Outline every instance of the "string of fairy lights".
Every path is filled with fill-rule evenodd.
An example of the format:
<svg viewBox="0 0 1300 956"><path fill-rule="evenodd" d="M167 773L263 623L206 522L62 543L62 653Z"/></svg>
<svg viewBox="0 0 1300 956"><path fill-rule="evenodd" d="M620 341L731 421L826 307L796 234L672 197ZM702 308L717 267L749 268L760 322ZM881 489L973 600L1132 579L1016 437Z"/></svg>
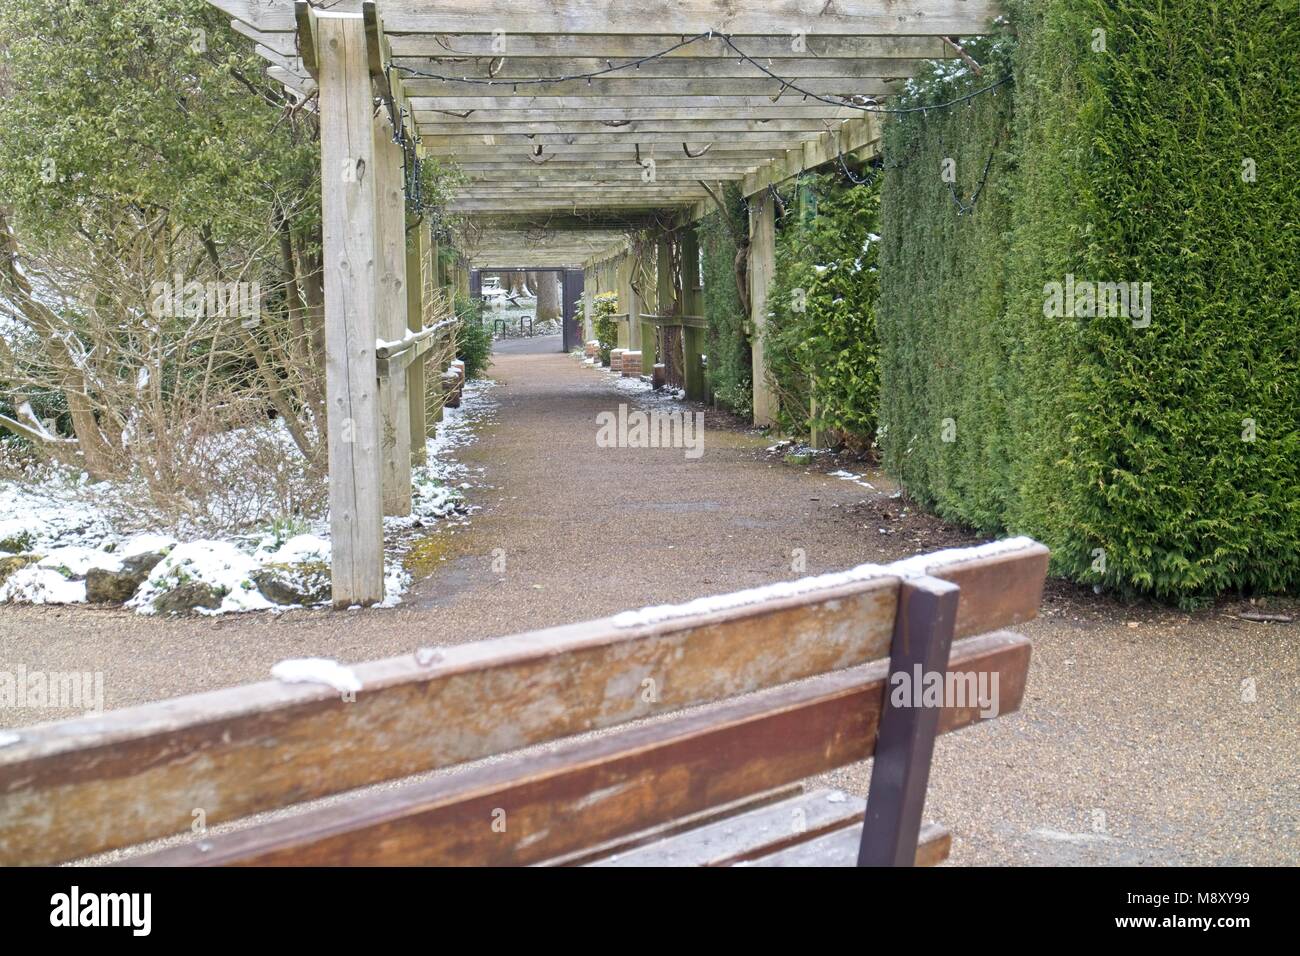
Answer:
<svg viewBox="0 0 1300 956"><path fill-rule="evenodd" d="M904 107L884 107L875 102L856 102L848 96L827 96L804 88L796 81L782 76L743 50L730 35L713 29L687 37L659 51L617 63L607 59L605 66L596 70L534 77L454 76L404 65L388 64L385 72L395 70L404 76L509 89L514 93L522 86L555 84L585 81L590 85L594 80L622 72L639 70L642 65L667 57L694 44L717 38L735 54L739 62L747 63L781 86L773 101L790 92L800 95L803 100L812 100L836 107L877 114L926 114L965 104L1010 82L1011 74L945 102ZM399 111L390 93L386 93L383 99L392 119L393 139L403 150L407 202L416 215L423 214L426 206L422 181L422 162L417 147L420 140L407 132L407 111ZM985 187L996 151L995 145L983 167L981 175L968 200L962 199L952 181L945 184L960 216L972 212ZM887 168L896 168L904 164L880 165L867 177L853 174L842 151L835 157L843 174L854 185L871 185ZM494 64L505 57L493 57L488 68L491 74Z"/></svg>
<svg viewBox="0 0 1300 956"><path fill-rule="evenodd" d="M1010 75L945 103L896 108L883 107L875 103L857 103L848 97L831 97L805 89L796 81L781 76L741 49L730 35L718 31L710 30L686 38L662 50L617 64L607 60L604 68L591 71L534 77L501 79L493 77L453 76L406 66L396 66L404 75L435 80L498 87L510 87L513 93L521 86L555 84L578 81L589 82L619 72L638 69L646 63L664 58L688 46L715 38L720 40L736 53L738 59L756 68L781 85L781 93L787 90L800 94L804 100L812 99L829 105L873 113L900 114L946 109L967 102L1012 80Z"/></svg>

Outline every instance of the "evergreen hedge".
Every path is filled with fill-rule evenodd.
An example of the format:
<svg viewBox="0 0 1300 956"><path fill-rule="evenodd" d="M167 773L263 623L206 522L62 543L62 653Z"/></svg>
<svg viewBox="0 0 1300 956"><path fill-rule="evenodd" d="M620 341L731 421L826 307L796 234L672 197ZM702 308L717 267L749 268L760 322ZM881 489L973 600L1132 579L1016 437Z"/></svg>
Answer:
<svg viewBox="0 0 1300 956"><path fill-rule="evenodd" d="M985 77L935 75L912 92L913 102L943 102L1013 69L1015 82L957 108L910 114L888 124L885 157L901 160L888 174L882 206L881 300L882 428L886 462L914 495L946 516L978 527L1033 534L1053 548L1056 571L1077 579L1190 603L1227 589L1293 590L1300 580L1300 299L1295 284L1300 245L1300 60L1295 56L1300 30L1295 4L1260 0L1014 0L1010 7L1018 38L1008 64L995 52ZM1150 324L1126 315L1051 315L1049 294L1070 275L1078 282L1151 282ZM973 210L961 215L938 171L943 157L956 158L958 198L967 199L990 152L990 179Z"/></svg>
<svg viewBox="0 0 1300 956"><path fill-rule="evenodd" d="M1008 357L1016 334L1005 316L1005 259L1012 190L1009 147L1012 87L1005 84L954 108L904 114L886 124L881 226L879 326L881 358L881 445L885 464L919 502L948 519L991 533L1003 525L1008 489L1007 403L1013 393ZM996 82L1009 69L1004 48L972 43L971 52L985 64L985 76L975 78L958 62L937 64L899 104L907 108L945 103Z"/></svg>
<svg viewBox="0 0 1300 956"><path fill-rule="evenodd" d="M748 318L743 309L736 283L737 237L747 235L747 218L738 187L730 185L721 198L727 209L727 219L716 209L697 222L697 235L701 252L704 310L708 326L706 341L709 385L716 401L744 418L752 414L752 355L747 332Z"/></svg>

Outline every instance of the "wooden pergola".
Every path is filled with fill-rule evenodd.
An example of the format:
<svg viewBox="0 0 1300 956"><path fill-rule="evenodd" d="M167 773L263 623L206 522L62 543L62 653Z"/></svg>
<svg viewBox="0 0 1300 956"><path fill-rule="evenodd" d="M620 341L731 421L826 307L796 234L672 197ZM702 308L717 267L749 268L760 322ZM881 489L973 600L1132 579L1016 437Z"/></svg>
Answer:
<svg viewBox="0 0 1300 956"><path fill-rule="evenodd" d="M738 184L749 205L749 282L756 424L770 424L772 405L761 351L776 240L770 186L847 155L874 155L880 139L879 109L924 60L961 56L960 38L989 33L1000 12L997 0L792 0L745 4L727 0L335 0L208 0L233 18L233 29L255 40L272 76L304 100L315 96L321 131L331 522L335 605L372 604L383 594L382 516L410 507L410 456L423 446L423 423L415 421L418 362L381 380L376 375L376 343L420 334L420 289L449 284L468 290L468 270L481 267L584 268L588 293L612 291L619 295L620 344L641 351L644 371L654 368L659 330L679 329L688 396L704 397L702 300L696 271L670 268L699 256L692 224L711 209L725 182ZM466 181L446 212L456 217L457 266L445 271L427 226L407 243L403 169L412 144L417 155L458 165ZM635 255L629 239L650 231L659 237L652 256Z"/></svg>

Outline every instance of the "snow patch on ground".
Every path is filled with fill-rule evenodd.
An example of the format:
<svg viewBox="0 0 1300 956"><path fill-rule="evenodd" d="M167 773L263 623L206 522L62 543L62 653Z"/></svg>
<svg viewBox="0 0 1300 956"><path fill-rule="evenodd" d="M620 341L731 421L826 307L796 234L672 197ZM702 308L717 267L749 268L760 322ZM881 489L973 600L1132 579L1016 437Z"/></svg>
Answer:
<svg viewBox="0 0 1300 956"><path fill-rule="evenodd" d="M32 566L13 572L0 588L0 602L9 601L36 604L60 604L83 603L86 598L86 586L84 581L71 581L57 570L36 566Z"/></svg>
<svg viewBox="0 0 1300 956"><path fill-rule="evenodd" d="M40 561L13 572L0 586L0 602L68 604L86 602L86 575L92 568L119 571L127 558L150 553L166 553L126 605L143 614L156 614L156 600L182 584L208 585L220 598L220 607L195 609L208 616L234 612L287 609L262 595L251 575L271 565L298 566L329 564L331 552L328 518L300 523L288 537L276 530L225 536L202 536L183 542L155 526L132 505L129 489L106 482L93 483L85 476L51 469L19 479L0 479L0 558L16 552L40 555ZM468 467L454 460L451 453L476 441L475 427L492 420L495 405L489 392L495 383L478 379L465 385L460 408L446 408L435 438L427 441L427 462L413 470L413 514L384 519L386 546L384 607L398 605L413 580L402 564L402 557L419 530L441 522L463 521L476 509L466 503L463 491L472 487Z"/></svg>
<svg viewBox="0 0 1300 956"><path fill-rule="evenodd" d="M684 401L686 397L685 390L668 385L659 390L655 390L651 381L640 376L627 377L604 366L595 366L601 371L608 382L617 390L639 398L643 403L658 404L673 404Z"/></svg>
<svg viewBox="0 0 1300 956"><path fill-rule="evenodd" d="M176 539L170 535L154 533L145 533L131 537L115 553L124 559L148 553L165 553L178 543Z"/></svg>
<svg viewBox="0 0 1300 956"><path fill-rule="evenodd" d="M118 570L121 566L121 559L114 554L81 546L68 546L53 549L38 563L38 567L60 571L66 579L84 578L91 568L99 568L109 570Z"/></svg>
<svg viewBox="0 0 1300 956"><path fill-rule="evenodd" d="M189 584L206 584L222 595L219 608L196 608L196 612L209 616L228 612L271 609L277 606L262 595L252 579L252 574L261 568L261 562L242 551L232 542L218 540L200 540L176 546L151 573L127 604L143 614L156 614L156 600L179 586Z"/></svg>
<svg viewBox="0 0 1300 956"><path fill-rule="evenodd" d="M290 538L269 556L268 561L274 563L329 562L331 558L331 546L329 540L313 534L302 534Z"/></svg>
<svg viewBox="0 0 1300 956"><path fill-rule="evenodd" d="M114 536L113 526L105 514L107 505L118 504L119 490L107 482L93 484L86 475L74 475L61 470L39 475L38 483L8 480L0 482L0 543L13 540L24 550L43 553L55 547L76 545L93 546Z"/></svg>
<svg viewBox="0 0 1300 956"><path fill-rule="evenodd" d="M845 470L838 470L827 474L831 477L852 482L868 489L875 490L875 486L868 482L863 480L863 476L849 472Z"/></svg>

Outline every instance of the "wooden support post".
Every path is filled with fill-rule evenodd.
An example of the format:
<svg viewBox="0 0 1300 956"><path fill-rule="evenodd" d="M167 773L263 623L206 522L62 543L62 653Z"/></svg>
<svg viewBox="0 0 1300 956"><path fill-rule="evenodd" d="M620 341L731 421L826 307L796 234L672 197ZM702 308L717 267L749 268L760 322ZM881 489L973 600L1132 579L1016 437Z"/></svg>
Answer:
<svg viewBox="0 0 1300 956"><path fill-rule="evenodd" d="M944 701L935 706L916 706L910 693L906 706L895 706L893 692L886 694L880 721L858 861L859 866L913 866L915 858L935 738ZM956 584L931 577L918 577L901 583L893 633L887 688L897 688L896 675L905 675L905 686L920 694L914 683L936 673L943 686L954 632L960 589Z"/></svg>
<svg viewBox="0 0 1300 956"><path fill-rule="evenodd" d="M435 238L431 238L429 251L432 286L435 290L439 290L446 284L443 274L441 259L441 243Z"/></svg>
<svg viewBox="0 0 1300 956"><path fill-rule="evenodd" d="M620 347L632 349L641 347L641 327L639 321L639 316L643 308L642 298L633 285L634 270L635 264L634 258L629 254L626 259L624 268L626 288L626 311L629 316L626 335L627 343L623 342L624 335L620 335Z"/></svg>
<svg viewBox="0 0 1300 956"><path fill-rule="evenodd" d="M375 356L379 303L376 251L376 205L373 112L364 27L360 17L314 15L319 78L319 106L322 167L322 217L325 309L330 523L332 550L332 596L335 607L373 604L383 599L383 534L380 474L380 429Z"/></svg>
<svg viewBox="0 0 1300 956"><path fill-rule="evenodd" d="M429 223L421 221L408 231L406 247L407 297L407 329L418 332L424 325L424 296L431 287L429 248ZM412 465L425 464L428 427L426 419L426 402L425 359L422 357L408 366L406 383L409 414L410 453Z"/></svg>
<svg viewBox="0 0 1300 956"><path fill-rule="evenodd" d="M698 233L693 223L681 232L682 294L683 314L689 316L704 316L703 290L700 272ZM688 325L683 327L683 371L686 396L690 401L707 401L707 386L702 357L706 349L706 328Z"/></svg>
<svg viewBox="0 0 1300 956"><path fill-rule="evenodd" d="M656 297L655 314L662 316L672 314L676 308L676 292L672 268L672 233L660 235L656 243ZM656 327L651 324L644 324L642 330L642 374L652 375L654 363L661 361L668 365L670 359L665 348L661 348L656 341ZM668 332L661 327L658 334L666 340Z"/></svg>
<svg viewBox="0 0 1300 956"><path fill-rule="evenodd" d="M449 247L444 253L447 259L444 263L442 271L444 283L448 290L449 300L454 306L454 296L458 284L457 280L458 260L454 247Z"/></svg>
<svg viewBox="0 0 1300 956"><path fill-rule="evenodd" d="M376 240L379 270L379 336L386 341L399 341L406 334L408 306L406 282L405 198L402 149L393 141L394 132L386 109L380 109L373 125L375 144L375 180L378 208ZM382 434L381 455L381 479L384 514L400 516L411 514L411 455L409 407L405 374L386 376L380 383L380 405Z"/></svg>
<svg viewBox="0 0 1300 956"><path fill-rule="evenodd" d="M769 383L765 360L764 339L767 321L767 299L775 268L775 227L773 202L769 192L763 191L749 198L750 220L749 270L751 311L750 319L751 331L753 394L753 422L759 426L771 426L774 420L775 399Z"/></svg>
<svg viewBox="0 0 1300 956"><path fill-rule="evenodd" d="M809 411L811 423L810 428L809 446L814 449L819 449L823 447L823 434L816 421L820 411L816 397L817 391L817 378L815 373L810 374Z"/></svg>
<svg viewBox="0 0 1300 956"><path fill-rule="evenodd" d="M583 332L581 344L585 347L586 342L592 340L594 332L593 327L593 318L594 298L598 292L598 283L595 270L588 268L583 271L584 282L583 293Z"/></svg>

